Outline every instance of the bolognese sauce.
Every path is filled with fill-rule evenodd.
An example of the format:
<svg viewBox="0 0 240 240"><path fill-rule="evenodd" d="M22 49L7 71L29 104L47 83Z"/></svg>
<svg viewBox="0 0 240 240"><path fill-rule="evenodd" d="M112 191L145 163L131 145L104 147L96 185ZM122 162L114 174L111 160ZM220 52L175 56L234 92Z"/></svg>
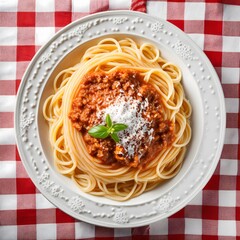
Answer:
<svg viewBox="0 0 240 240"><path fill-rule="evenodd" d="M90 155L102 161L103 164L110 164L113 166L120 166L143 167L158 155L161 149L171 146L175 138L174 131L174 123L166 119L164 115L164 107L161 101L161 96L151 84L144 81L141 75L136 70L124 69L120 69L108 74L103 72L93 72L85 75L78 93L72 103L72 108L68 116L72 122L74 128L82 133L88 151ZM127 124L128 128L118 134L120 140L117 144L112 138L108 137L104 139L94 138L88 134L88 130L94 126L104 124L105 114L109 114L114 122Z"/></svg>

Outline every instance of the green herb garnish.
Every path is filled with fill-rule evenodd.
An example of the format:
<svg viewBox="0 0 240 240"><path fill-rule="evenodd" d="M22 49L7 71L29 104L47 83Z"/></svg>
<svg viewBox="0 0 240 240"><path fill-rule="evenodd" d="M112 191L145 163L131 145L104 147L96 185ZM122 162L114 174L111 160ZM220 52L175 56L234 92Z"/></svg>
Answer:
<svg viewBox="0 0 240 240"><path fill-rule="evenodd" d="M120 140L117 133L120 131L122 131L128 128L128 126L124 124L120 123L115 123L114 125L109 114L107 114L106 116L105 123L106 121L106 126L102 125L95 126L91 128L88 132L89 135L95 138L98 138L103 139L108 137L109 135L115 142L119 142Z"/></svg>

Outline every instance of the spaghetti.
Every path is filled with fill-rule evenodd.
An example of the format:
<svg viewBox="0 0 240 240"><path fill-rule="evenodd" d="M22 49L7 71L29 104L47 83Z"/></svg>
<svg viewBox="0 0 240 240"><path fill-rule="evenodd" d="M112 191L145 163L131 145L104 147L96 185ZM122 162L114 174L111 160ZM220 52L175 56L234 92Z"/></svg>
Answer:
<svg viewBox="0 0 240 240"><path fill-rule="evenodd" d="M113 38L107 38L102 40L96 45L89 48L85 53L78 64L62 71L57 75L54 81L54 94L48 97L45 102L43 108L43 114L49 125L49 136L54 154L54 161L57 168L60 173L69 177L75 181L82 191L98 196L103 196L118 201L124 201L137 196L156 187L161 181L174 177L180 170L183 162L187 144L189 143L191 136L191 129L189 121L191 113L191 106L185 97L184 90L181 84L182 75L178 66L162 58L158 49L151 44L147 43L139 44L132 39L128 38L119 41ZM84 83L86 76L90 73L96 73L100 72L107 75L124 70L137 72L145 82L151 85L160 96L164 111L164 120L173 123L174 129L174 138L170 145L162 148L155 156L142 167L134 167L130 164L120 165L114 169L111 164L103 164L100 158L90 156L83 134L73 124L68 114L72 111L72 104ZM118 107L116 100L113 106Z"/></svg>

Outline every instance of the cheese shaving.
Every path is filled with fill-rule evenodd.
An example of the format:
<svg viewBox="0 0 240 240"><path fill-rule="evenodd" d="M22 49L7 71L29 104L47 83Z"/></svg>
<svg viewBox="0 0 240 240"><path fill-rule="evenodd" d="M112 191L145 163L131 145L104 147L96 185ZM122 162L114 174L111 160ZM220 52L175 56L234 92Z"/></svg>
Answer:
<svg viewBox="0 0 240 240"><path fill-rule="evenodd" d="M127 129L118 133L120 140L118 144L122 146L125 151L127 156L131 158L135 156L138 152L138 159L142 158L141 157L142 153L138 151L139 147L144 143L150 144L153 138L153 134L154 130L151 126L151 122L146 119L142 116L144 111L148 108L149 104L147 97L144 101L140 101L131 97L126 99L126 96L120 95L114 102L104 109L98 111L97 116L102 122L104 124L107 113L111 116L113 123L122 123L127 125L128 127Z"/></svg>

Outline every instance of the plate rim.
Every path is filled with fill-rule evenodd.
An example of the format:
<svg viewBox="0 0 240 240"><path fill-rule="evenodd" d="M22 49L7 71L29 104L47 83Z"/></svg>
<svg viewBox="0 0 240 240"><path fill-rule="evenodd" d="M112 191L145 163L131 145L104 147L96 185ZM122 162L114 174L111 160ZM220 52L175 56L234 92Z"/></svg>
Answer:
<svg viewBox="0 0 240 240"><path fill-rule="evenodd" d="M153 19L158 22L160 21L166 23L171 26L177 31L179 31L184 38L194 46L194 51L203 58L208 67L210 72L214 79L219 79L214 68L206 55L196 43L185 33L180 29L171 23L163 19L149 15L149 14L137 12L133 12L128 10L116 10L112 11L109 11L92 14L76 20L64 27L59 31L42 46L37 52L29 63L27 69L26 69L19 87L16 98L16 102L14 114L14 119L16 144L23 164L30 178L33 182L38 190L54 205L61 209L69 215L77 219L97 225L101 226L117 228L122 228L129 227L129 225L123 224L115 225L117 224L109 225L102 224L101 218L99 222L94 220L93 222L87 219L79 218L79 214L75 214L69 213L68 209L63 209L63 205L60 207L56 205L55 201L44 192L37 181L36 176L32 172L25 161L25 157L23 151L20 147L21 145L21 141L18 136L19 132L20 132L19 127L20 128L17 115L19 115L21 111L19 110L20 102L20 98L22 94L27 83L27 77L32 67L34 66L44 50L46 50L48 45L76 24L81 24L92 19L102 16L116 13L120 15L123 14L131 15L142 16ZM217 154L213 159L219 159L214 161L215 164L211 165L211 170L208 175L204 177L204 181L198 188L194 193L185 198L185 202L179 206L175 212L185 207L189 202L192 199L201 191L210 179L220 159L220 156L223 148L224 138L226 126L226 113L224 97L220 82L221 81L215 81L220 102L222 112L221 119L222 122L220 131L222 135L220 138L221 140L218 144L218 149ZM133 227L143 226L154 222L160 220L158 214L155 220L143 221L139 224L130 224L132 228ZM162 218L166 218L174 213L170 212ZM149 37L143 36L147 39ZM65 57L63 55L62 59ZM82 43L78 44L81 45Z"/></svg>

